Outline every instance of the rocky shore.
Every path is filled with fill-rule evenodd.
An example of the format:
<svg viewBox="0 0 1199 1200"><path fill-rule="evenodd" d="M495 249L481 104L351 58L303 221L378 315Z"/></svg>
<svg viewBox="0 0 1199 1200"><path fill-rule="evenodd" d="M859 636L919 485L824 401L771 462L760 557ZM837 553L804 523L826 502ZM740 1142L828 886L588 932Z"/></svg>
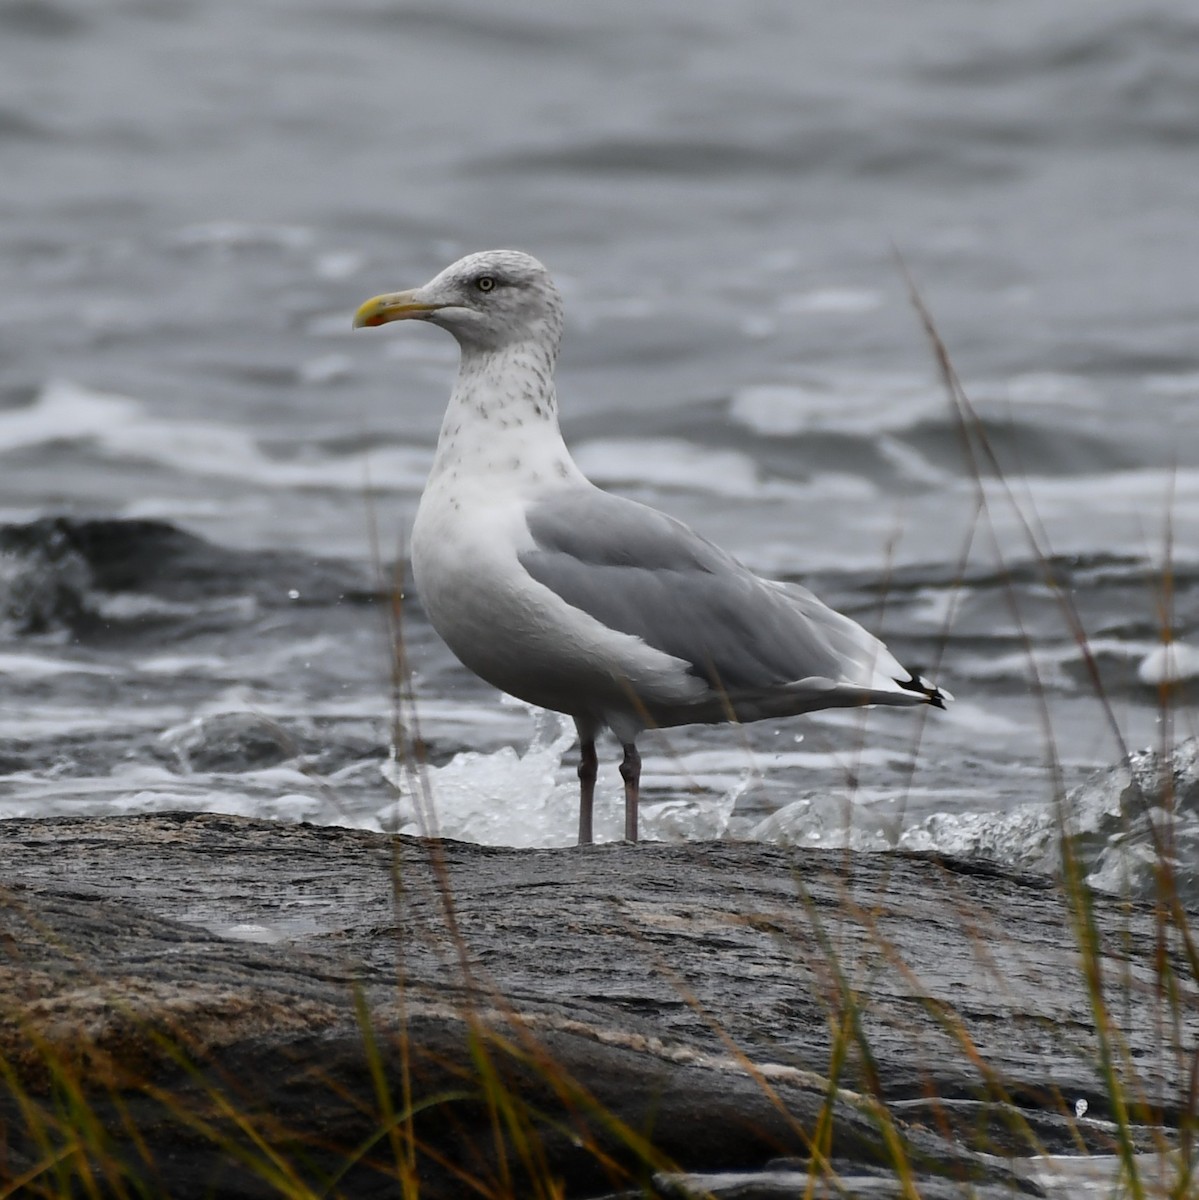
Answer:
<svg viewBox="0 0 1199 1200"><path fill-rule="evenodd" d="M810 1162L836 1180L811 1194L986 1196L1039 1191L1030 1176L1004 1162L1039 1154L1112 1154L1119 1144L1104 1057L1121 1085L1135 1148L1149 1150L1181 1120L1199 1015L1184 949L1151 908L1093 896L1090 921L1098 946L1087 985L1073 905L1052 878L1011 874L992 864L903 854L791 851L748 843L605 845L567 850L507 850L207 815L0 822L0 1122L0 1179L39 1179L87 1169L106 1195L142 1187L168 1197L393 1196L417 1180L420 1196L546 1195L553 1180L567 1197L803 1194ZM1175 973L1172 1008L1157 985L1165 967Z"/></svg>

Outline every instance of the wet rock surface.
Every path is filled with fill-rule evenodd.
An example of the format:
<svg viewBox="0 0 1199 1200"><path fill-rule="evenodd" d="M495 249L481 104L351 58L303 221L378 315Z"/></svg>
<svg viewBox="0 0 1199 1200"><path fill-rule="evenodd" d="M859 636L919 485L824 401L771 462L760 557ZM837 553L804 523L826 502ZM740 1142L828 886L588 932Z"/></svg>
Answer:
<svg viewBox="0 0 1199 1200"><path fill-rule="evenodd" d="M75 1087L105 1128L111 1171L153 1179L165 1196L277 1195L268 1144L308 1184L352 1197L396 1194L398 1145L378 1130L412 1101L421 1196L464 1195L462 1172L494 1189L531 1171L562 1180L567 1196L611 1195L638 1186L681 1195L677 1172L759 1171L758 1196L798 1168L764 1167L781 1156L807 1160L823 1109L833 1117L816 1149L870 1181L862 1195L893 1195L896 1146L936 1196L1031 1185L980 1154L1112 1152L1116 1136L1070 906L1056 883L983 864L912 855L790 851L749 843L605 845L567 850L509 850L206 815L1 822L0 1049L14 1082L3 1091L5 1174L34 1169L43 1153L18 1097L54 1112L54 1098ZM1096 898L1092 911L1106 1011L1130 1094L1155 1098L1155 1112L1133 1116L1173 1127L1185 1102L1188 1053L1199 1035L1194 983L1173 938L1149 908ZM1154 954L1162 952L1176 973L1181 1000L1169 1018L1155 988Z"/></svg>

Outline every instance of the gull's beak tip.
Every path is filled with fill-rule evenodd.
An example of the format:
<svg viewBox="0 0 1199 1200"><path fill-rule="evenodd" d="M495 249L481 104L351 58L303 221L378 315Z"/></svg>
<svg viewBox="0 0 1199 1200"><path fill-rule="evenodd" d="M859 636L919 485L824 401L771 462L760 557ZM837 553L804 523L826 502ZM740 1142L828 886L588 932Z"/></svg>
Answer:
<svg viewBox="0 0 1199 1200"><path fill-rule="evenodd" d="M352 328L376 327L387 322L389 318L386 314L386 297L378 296L365 301L355 312L352 319Z"/></svg>
<svg viewBox="0 0 1199 1200"><path fill-rule="evenodd" d="M352 320L352 328L374 327L394 321L408 319L420 319L437 310L441 305L429 302L419 296L419 289L371 297L356 310Z"/></svg>

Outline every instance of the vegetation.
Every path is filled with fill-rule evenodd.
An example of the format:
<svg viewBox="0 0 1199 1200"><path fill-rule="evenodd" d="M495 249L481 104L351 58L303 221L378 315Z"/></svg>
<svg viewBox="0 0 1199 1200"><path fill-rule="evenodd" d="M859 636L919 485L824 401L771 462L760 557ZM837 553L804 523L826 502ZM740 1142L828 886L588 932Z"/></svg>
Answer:
<svg viewBox="0 0 1199 1200"><path fill-rule="evenodd" d="M353 1080L326 1078L331 1102L358 1108L371 1132L353 1147L322 1144L319 1113L301 1130L254 1099L254 1079L229 1079L213 1069L197 1013L170 1014L149 995L139 1004L79 964L91 985L94 1021L79 1025L80 1003L59 1010L45 980L24 976L16 959L0 965L10 1002L0 1021L0 1082L10 1123L0 1132L0 1197L158 1197L170 1194L151 1146L165 1122L195 1163L228 1162L256 1181L257 1194L301 1200L357 1195L364 1162L404 1200L436 1192L498 1200L563 1197L566 1186L548 1142L567 1138L613 1191L652 1195L652 1176L674 1167L654 1127L633 1127L600 1102L589 1080L575 1077L557 1061L547 1038L484 976L461 935L449 873L434 842L429 848L440 908L466 989L458 995L466 1053L444 1059L441 1086L429 1090L413 1064L426 1056L418 1013L406 989L406 944L396 941L394 1003L380 1013L360 987L353 992L364 1074ZM1062 907L1090 1008L1077 1021L1094 1032L1114 1155L1113 1192L1134 1197L1195 1195L1199 1049L1187 1043L1187 1018L1199 985L1199 949L1177 881L1171 792L1167 783L1155 827L1156 888L1151 907L1158 947L1148 972L1103 944L1054 749L1048 702L1027 644L1031 685L1043 716L1046 761L1057 803ZM887 971L923 995L917 974L880 931L871 959L844 953L840 914L817 905L797 868L794 891L821 955L819 995L829 1044L815 1119L797 1118L750 1046L742 1045L676 976L677 996L710 1025L728 1057L766 1096L802 1153L811 1195L820 1180L835 1188L846 1164L837 1147L848 1109L872 1124L902 1195L918 1197L924 1167L915 1159L907 1121L884 1090L868 1028L872 973ZM1079 646L1098 696L1104 689L1072 596L1056 580L1044 532L1010 487L916 287L910 291L957 419L964 454L977 481L978 529L995 543L989 508L997 496L1020 514L1025 536ZM926 996L925 1013L974 1069L982 1096L1010 1123L1004 1145L1032 1156L1045 1146L1027 1105L991 1067L971 1036L969 1022L941 997ZM430 804L420 752L418 713L403 652L401 587L396 581L390 615L395 667L396 744L410 748L402 763L412 791ZM1152 1023L1161 1056L1177 1058L1175 1075L1190 1081L1182 1095L1156 1095L1125 1034L1130 1022ZM1160 687L1163 762L1172 750L1179 698L1167 679ZM1158 588L1162 642L1172 637L1170 556L1167 550ZM426 1134L434 1115L442 1128L460 1121L463 1138L456 1153ZM413 884L396 853L391 874L392 901L399 912ZM961 1137L956 1121L930 1096L920 1120ZM1060 1096L1059 1114L1075 1121L1080 1153L1094 1144ZM25 921L21 894L4 896L9 921ZM793 915L777 914L777 937L785 939ZM994 930L974 933L982 960ZM312 1045L312 1070L322 1070L322 1046ZM1009 587L1009 603L1018 621L1020 597ZM1116 714L1104 705L1113 733L1121 739ZM52 942L52 927L33 931Z"/></svg>

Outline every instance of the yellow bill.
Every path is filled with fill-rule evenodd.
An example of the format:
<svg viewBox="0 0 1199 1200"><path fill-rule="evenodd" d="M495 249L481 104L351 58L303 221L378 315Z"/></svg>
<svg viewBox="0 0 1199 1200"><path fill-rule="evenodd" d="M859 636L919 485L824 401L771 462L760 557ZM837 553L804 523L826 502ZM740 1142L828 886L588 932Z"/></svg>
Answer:
<svg viewBox="0 0 1199 1200"><path fill-rule="evenodd" d="M420 289L410 290L376 296L364 302L354 314L353 328L378 326L389 322L406 319L419 318L444 306L418 300Z"/></svg>

